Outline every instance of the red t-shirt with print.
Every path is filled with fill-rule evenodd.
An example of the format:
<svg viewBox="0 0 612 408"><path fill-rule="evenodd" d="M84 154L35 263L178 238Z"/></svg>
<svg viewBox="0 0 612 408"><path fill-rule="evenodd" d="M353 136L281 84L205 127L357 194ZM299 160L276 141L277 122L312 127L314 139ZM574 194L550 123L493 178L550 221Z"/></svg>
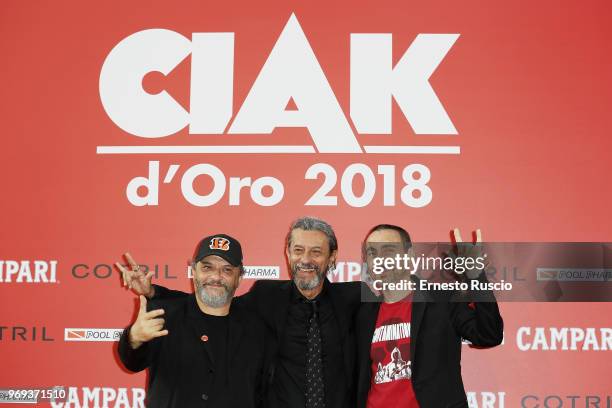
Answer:
<svg viewBox="0 0 612 408"><path fill-rule="evenodd" d="M372 364L372 379L367 401L367 408L419 408L414 392L411 379L410 334L412 303L412 295L400 301L393 303L381 303L372 340L370 353Z"/></svg>

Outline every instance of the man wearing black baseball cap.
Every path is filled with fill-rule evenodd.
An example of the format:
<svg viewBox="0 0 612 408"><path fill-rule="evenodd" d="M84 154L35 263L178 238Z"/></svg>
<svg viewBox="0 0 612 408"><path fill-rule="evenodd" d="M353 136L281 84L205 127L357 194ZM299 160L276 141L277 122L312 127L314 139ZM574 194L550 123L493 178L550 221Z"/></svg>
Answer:
<svg viewBox="0 0 612 408"><path fill-rule="evenodd" d="M160 299L148 300L141 295L139 312L135 322L123 332L118 347L120 359L128 370L136 372L149 368L149 378L147 396L147 407L257 407L261 405L262 395L264 332L260 320L239 302L231 302L244 272L242 249L238 241L227 234L215 234L202 239L196 249L192 263L194 293L177 300ZM125 254L132 268L138 268L130 255ZM115 264L124 274L126 270L121 264Z"/></svg>
<svg viewBox="0 0 612 408"><path fill-rule="evenodd" d="M234 294L244 271L242 263L243 258L241 246L239 242L230 236L223 234L219 234L204 238L198 245L195 252L193 260L192 268L194 276L194 288L198 298L205 308L217 308L229 312L229 307ZM207 283L195 278L198 273L209 271L213 264L221 262L220 268L225 272L220 275L220 280ZM238 275L229 274L238 267ZM222 282L226 278L231 282Z"/></svg>

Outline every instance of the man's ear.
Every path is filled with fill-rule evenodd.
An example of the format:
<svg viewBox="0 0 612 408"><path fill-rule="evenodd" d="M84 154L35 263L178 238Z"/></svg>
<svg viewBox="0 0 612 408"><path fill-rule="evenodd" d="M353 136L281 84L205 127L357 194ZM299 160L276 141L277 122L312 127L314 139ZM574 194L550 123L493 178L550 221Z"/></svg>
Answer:
<svg viewBox="0 0 612 408"><path fill-rule="evenodd" d="M407 251L407 253L408 257L413 258L415 257L414 249L415 248L411 246Z"/></svg>
<svg viewBox="0 0 612 408"><path fill-rule="evenodd" d="M337 250L335 250L331 252L330 257L330 266L335 266L337 257Z"/></svg>

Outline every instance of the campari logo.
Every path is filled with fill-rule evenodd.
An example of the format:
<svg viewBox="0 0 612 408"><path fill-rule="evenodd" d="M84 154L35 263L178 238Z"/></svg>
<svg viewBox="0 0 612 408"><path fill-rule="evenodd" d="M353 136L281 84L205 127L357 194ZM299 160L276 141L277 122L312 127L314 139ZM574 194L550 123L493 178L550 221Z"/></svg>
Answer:
<svg viewBox="0 0 612 408"><path fill-rule="evenodd" d="M50 405L53 408L85 408L90 407L141 408L145 408L145 391L141 388L117 388L96 386L94 387L68 387L64 396L61 400L51 400Z"/></svg>
<svg viewBox="0 0 612 408"><path fill-rule="evenodd" d="M520 327L517 332L516 339L516 344L521 351L588 351L607 351L612 350L612 328L608 328L602 327L598 328L560 327Z"/></svg>
<svg viewBox="0 0 612 408"><path fill-rule="evenodd" d="M34 283L57 283L57 260L0 260L0 283L23 283L27 284Z"/></svg>

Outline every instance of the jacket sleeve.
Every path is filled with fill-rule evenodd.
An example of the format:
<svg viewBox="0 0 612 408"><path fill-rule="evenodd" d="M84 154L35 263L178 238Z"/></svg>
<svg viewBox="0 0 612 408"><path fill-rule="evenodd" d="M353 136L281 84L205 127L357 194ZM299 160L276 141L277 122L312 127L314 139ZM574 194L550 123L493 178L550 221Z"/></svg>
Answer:
<svg viewBox="0 0 612 408"><path fill-rule="evenodd" d="M150 342L144 343L136 349L132 348L129 342L129 332L132 326L130 324L123 332L120 338L118 346L118 353L121 361L126 368L127 369L133 372L139 372L147 368L151 362L152 346Z"/></svg>
<svg viewBox="0 0 612 408"><path fill-rule="evenodd" d="M478 300L473 302L457 301L460 299L455 299L450 302L450 315L453 326L458 335L477 346L486 347L492 347L501 344L503 340L503 320L500 314L497 302L492 291L483 291L474 297ZM485 273L481 273L476 279L481 282L488 282Z"/></svg>
<svg viewBox="0 0 612 408"><path fill-rule="evenodd" d="M239 297L239 302L246 307L253 310L258 310L257 305L258 299L265 298L266 294L267 294L265 281L261 280L256 280L252 286L251 286L250 290Z"/></svg>
<svg viewBox="0 0 612 408"><path fill-rule="evenodd" d="M154 296L150 299L160 300L175 299L182 298L189 295L189 294L181 291L169 289L163 286L157 285L153 285L154 289Z"/></svg>

